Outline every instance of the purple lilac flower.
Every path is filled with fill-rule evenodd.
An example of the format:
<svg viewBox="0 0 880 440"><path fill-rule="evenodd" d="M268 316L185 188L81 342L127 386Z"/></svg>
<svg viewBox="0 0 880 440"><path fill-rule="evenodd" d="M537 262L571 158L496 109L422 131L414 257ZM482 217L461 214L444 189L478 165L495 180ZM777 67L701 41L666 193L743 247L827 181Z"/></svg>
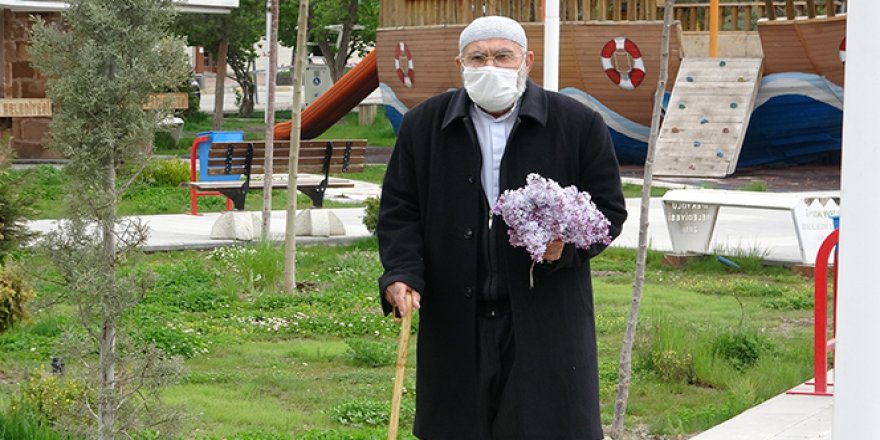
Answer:
<svg viewBox="0 0 880 440"><path fill-rule="evenodd" d="M589 193L579 191L574 185L563 188L555 181L534 173L527 176L526 185L516 190L508 190L501 194L492 212L501 216L510 228L508 232L510 244L515 247L525 247L534 262L541 262L548 243L556 239L573 244L578 248L586 249L595 243L610 244L609 222L592 201Z"/></svg>

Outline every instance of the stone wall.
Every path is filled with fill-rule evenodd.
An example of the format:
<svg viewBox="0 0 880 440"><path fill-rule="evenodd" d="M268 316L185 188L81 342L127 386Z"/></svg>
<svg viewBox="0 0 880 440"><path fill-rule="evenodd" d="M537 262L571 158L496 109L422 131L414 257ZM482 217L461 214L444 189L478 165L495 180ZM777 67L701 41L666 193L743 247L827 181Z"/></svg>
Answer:
<svg viewBox="0 0 880 440"><path fill-rule="evenodd" d="M2 34L3 38L2 57L3 86L2 91L4 98L46 98L46 81L32 66L29 52L30 42L29 32L32 24L31 15L40 15L47 21L60 21L60 14L56 13L35 14L28 12L15 12L8 10L2 10ZM24 159L34 159L57 158L59 154L48 150L44 147L47 141L50 118L0 118L0 132L11 135L14 149L18 157Z"/></svg>

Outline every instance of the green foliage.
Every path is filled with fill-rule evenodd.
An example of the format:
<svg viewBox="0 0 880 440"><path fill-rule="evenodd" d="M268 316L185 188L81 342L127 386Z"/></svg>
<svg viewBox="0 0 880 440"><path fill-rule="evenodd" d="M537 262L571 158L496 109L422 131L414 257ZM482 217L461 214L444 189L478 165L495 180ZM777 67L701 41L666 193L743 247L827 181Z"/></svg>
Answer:
<svg viewBox="0 0 880 440"><path fill-rule="evenodd" d="M151 160L148 164L138 176L138 183L145 185L172 186L178 186L187 182L190 180L189 163L175 159L165 160Z"/></svg>
<svg viewBox="0 0 880 440"><path fill-rule="evenodd" d="M25 305L36 297L33 289L25 280L23 271L19 268L15 266L0 266L0 334L10 328L15 324L24 321L30 317Z"/></svg>
<svg viewBox="0 0 880 440"><path fill-rule="evenodd" d="M49 374L37 369L27 381L22 384L20 388L18 401L13 404L14 409L23 409L52 422L70 414L75 405L86 400L92 400L86 387L82 382L54 374Z"/></svg>
<svg viewBox="0 0 880 440"><path fill-rule="evenodd" d="M282 247L267 241L263 241L254 245L219 248L211 252L210 258L222 262L228 271L241 281L247 289L252 291L261 290L273 290L282 283L284 275L284 253Z"/></svg>
<svg viewBox="0 0 880 440"><path fill-rule="evenodd" d="M28 230L26 224L27 217L33 214L32 206L34 201L23 189L23 182L18 179L19 173L12 172L6 169L2 162L0 162L0 265L14 252L30 239L32 235ZM6 144L7 140L0 140L0 145Z"/></svg>
<svg viewBox="0 0 880 440"><path fill-rule="evenodd" d="M713 348L716 354L730 362L733 367L740 371L742 371L755 365L768 345L767 339L756 332L752 331L735 331L733 332L724 332L718 335L714 341Z"/></svg>
<svg viewBox="0 0 880 440"><path fill-rule="evenodd" d="M334 81L340 77L349 58L356 53L364 56L375 46L376 30L378 24L379 0L367 0L355 2L343 0L314 0L309 3L308 41L317 45L331 71ZM279 41L289 47L296 47L296 27L299 15L299 2L295 0L282 0L280 4L279 25ZM339 32L327 27L341 24L344 29L340 47L335 47L339 37ZM363 29L354 29L355 25L363 26ZM344 36L351 36L345 40Z"/></svg>
<svg viewBox="0 0 880 440"><path fill-rule="evenodd" d="M136 314L134 321L136 328L136 334L135 339L142 345L151 344L169 356L178 356L188 359L209 351L206 339L196 331L179 323L165 314L159 313L152 313L148 308Z"/></svg>
<svg viewBox="0 0 880 440"><path fill-rule="evenodd" d="M346 354L351 363L356 366L377 367L392 365L396 360L396 346L385 342L372 341L363 339L346 339L346 344L350 347Z"/></svg>
<svg viewBox="0 0 880 440"><path fill-rule="evenodd" d="M768 186L766 182L761 180L757 180L745 184L738 189L742 191L765 192L768 190Z"/></svg>
<svg viewBox="0 0 880 440"><path fill-rule="evenodd" d="M221 287L219 273L211 270L205 262L195 259L173 264L158 266L155 270L158 278L154 286L145 299L146 304L159 304L179 310L191 312L204 312L229 307L236 295L226 286Z"/></svg>
<svg viewBox="0 0 880 440"><path fill-rule="evenodd" d="M363 219L363 222L367 229L371 234L376 234L376 230L378 219L378 214L380 202L380 199L376 197L372 197L365 200L366 208L365 215Z"/></svg>
<svg viewBox="0 0 880 440"><path fill-rule="evenodd" d="M643 186L635 184L625 183L623 187L624 196L628 198L640 198L642 192ZM651 197L662 197L669 189L664 187L652 186L651 191Z"/></svg>
<svg viewBox="0 0 880 440"><path fill-rule="evenodd" d="M359 427L360 426L377 426L388 425L390 410L390 405L388 401L377 401L361 399L357 399L345 402L332 408L329 412L332 418L343 425ZM406 401L401 404L401 419L411 418L414 413L414 408L410 402Z"/></svg>
<svg viewBox="0 0 880 440"><path fill-rule="evenodd" d="M187 14L177 17L174 27L177 34L186 38L188 45L201 46L217 60L221 41L228 41L227 63L233 70L236 80L244 91L242 104L238 113L242 116L248 116L253 113L255 86L252 65L258 55L254 47L265 33L265 12L266 2L262 0L239 0L239 6L227 14Z"/></svg>
<svg viewBox="0 0 880 440"><path fill-rule="evenodd" d="M4 413L0 412L0 440L64 440L65 438L53 430L49 421L42 417L22 408L20 408Z"/></svg>
<svg viewBox="0 0 880 440"><path fill-rule="evenodd" d="M768 308L778 310L812 310L814 306L815 301L812 294L808 292L802 293L793 293L770 299L764 301L763 305Z"/></svg>

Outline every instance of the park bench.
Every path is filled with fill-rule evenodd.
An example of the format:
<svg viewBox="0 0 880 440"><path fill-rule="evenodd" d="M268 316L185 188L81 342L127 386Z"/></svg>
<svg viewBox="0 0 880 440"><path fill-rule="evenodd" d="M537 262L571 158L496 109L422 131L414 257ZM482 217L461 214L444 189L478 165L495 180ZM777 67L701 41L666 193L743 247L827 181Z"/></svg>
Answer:
<svg viewBox="0 0 880 440"><path fill-rule="evenodd" d="M700 189L669 190L662 198L665 219L670 236L674 253L678 255L693 253L707 254L711 252L709 248L720 207L766 210L780 210L790 212L799 247L802 265L813 265L820 244L833 229L832 216L839 214L840 195L839 191L776 193L744 191Z"/></svg>
<svg viewBox="0 0 880 440"><path fill-rule="evenodd" d="M264 141L222 141L208 142L204 135L194 141L191 159L191 198L192 214L197 214L196 198L205 195L225 195L235 210L243 211L247 193L251 189L264 187L263 179L266 149ZM354 186L349 180L330 177L330 173L351 173L364 171L366 140L303 140L300 145L298 165L298 172L316 174L321 176L297 175L297 189L307 195L318 209L322 207L326 188L350 188ZM273 151L273 173L288 174L290 141L275 141ZM287 179L276 176L272 183L273 188L287 188Z"/></svg>

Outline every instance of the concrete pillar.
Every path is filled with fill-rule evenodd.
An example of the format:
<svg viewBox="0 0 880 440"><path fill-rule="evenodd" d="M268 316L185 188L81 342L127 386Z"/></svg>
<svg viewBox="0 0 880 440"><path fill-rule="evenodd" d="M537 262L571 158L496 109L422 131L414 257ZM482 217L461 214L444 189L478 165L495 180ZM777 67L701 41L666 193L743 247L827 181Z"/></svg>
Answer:
<svg viewBox="0 0 880 440"><path fill-rule="evenodd" d="M847 45L844 115L843 152L841 187L841 214L838 329L835 372L833 434L835 440L880 439L880 423L876 420L880 410L880 382L877 378L880 361L880 346L876 342L880 332L880 288L876 276L880 263L878 252L880 248L880 200L873 180L880 166L880 144L877 127L877 104L880 100L880 89L877 85L877 73L880 69L880 59L877 55L876 26L880 19L880 2L873 0L856 0L848 2Z"/></svg>

